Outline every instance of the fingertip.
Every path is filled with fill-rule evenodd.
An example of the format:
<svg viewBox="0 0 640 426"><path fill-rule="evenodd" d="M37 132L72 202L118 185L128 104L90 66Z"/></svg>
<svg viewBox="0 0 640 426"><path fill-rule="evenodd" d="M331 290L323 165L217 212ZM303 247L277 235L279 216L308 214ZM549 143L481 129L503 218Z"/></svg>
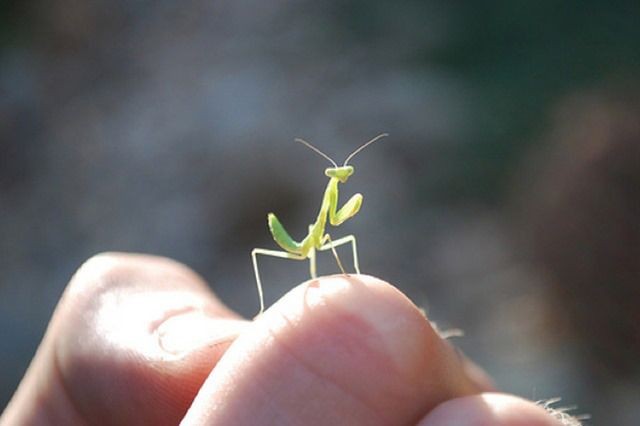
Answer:
<svg viewBox="0 0 640 426"><path fill-rule="evenodd" d="M439 337L419 309L395 287L379 279L364 275L336 275L311 280L295 288L256 319L251 330L234 342L198 394L185 420L185 424L215 424L224 420L235 424L249 424L257 418L266 418L298 424L318 424L314 413L331 413L331 419L325 418L327 422L347 419L355 424L400 424L415 423L426 412L444 400L477 392L481 390L466 374L460 359L449 345Z"/></svg>
<svg viewBox="0 0 640 426"><path fill-rule="evenodd" d="M344 315L342 323L346 322L350 317L362 320L375 331L376 341L371 343L385 350L401 373L410 375L423 366L425 358L430 359L436 358L443 346L440 338L431 327L424 315L410 299L394 286L378 278L367 275L335 275L308 282L306 286L305 301L312 314L326 315L327 307L331 312ZM315 306L320 308L314 313Z"/></svg>
<svg viewBox="0 0 640 426"><path fill-rule="evenodd" d="M483 391L492 391L496 389L491 379L484 371L451 345L449 341L443 339L429 320L424 310L415 305L406 295L393 285L374 276L359 274L357 275L331 275L308 281L291 292L302 292L306 309L310 309L309 313L313 313L313 308L318 307L321 314L327 309L352 315L356 318L362 318L375 329L381 338L376 344L384 347L396 362L399 370L411 377L418 371L426 372L432 377L445 367L449 372L449 376L443 382L455 395L467 394ZM295 303L295 298L282 298L282 303Z"/></svg>
<svg viewBox="0 0 640 426"><path fill-rule="evenodd" d="M554 418L541 407L530 401L511 395L496 393L485 393L476 395L452 399L439 405L426 416L418 425L423 426L482 426L486 425L499 426L561 426L560 422Z"/></svg>

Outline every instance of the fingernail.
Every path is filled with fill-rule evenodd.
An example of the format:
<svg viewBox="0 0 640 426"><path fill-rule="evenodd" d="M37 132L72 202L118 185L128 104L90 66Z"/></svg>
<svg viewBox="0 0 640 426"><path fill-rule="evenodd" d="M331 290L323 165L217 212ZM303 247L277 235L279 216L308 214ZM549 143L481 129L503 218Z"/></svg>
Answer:
<svg viewBox="0 0 640 426"><path fill-rule="evenodd" d="M232 342L245 330L248 325L247 321L213 318L200 311L191 311L183 314L171 316L156 328L159 345L165 352L176 355L203 347Z"/></svg>

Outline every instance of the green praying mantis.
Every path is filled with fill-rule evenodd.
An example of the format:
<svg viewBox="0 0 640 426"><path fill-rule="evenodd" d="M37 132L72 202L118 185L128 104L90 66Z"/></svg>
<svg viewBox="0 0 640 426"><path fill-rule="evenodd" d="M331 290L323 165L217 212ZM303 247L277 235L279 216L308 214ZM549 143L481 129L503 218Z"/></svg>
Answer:
<svg viewBox="0 0 640 426"><path fill-rule="evenodd" d="M316 251L322 251L331 250L342 273L347 274L334 247L351 243L353 252L353 260L356 273L360 273L358 260L356 240L352 234L333 241L329 234L325 232L328 218L330 224L337 227L358 213L362 203L363 197L359 192L354 195L338 210L338 183L345 183L354 172L354 167L347 164L353 157L369 145L389 134L383 133L363 144L347 157L342 166L338 166L335 161L311 144L301 139L295 139L295 141L305 145L331 162L333 166L325 169L325 174L329 179L315 223L309 224L308 233L299 243L293 239L273 212L268 214L268 226L273 238L283 251L254 248L251 254L260 302L260 315L264 310L264 299L262 286L258 268L257 255L262 255L288 259L301 260L309 259L311 277L316 279Z"/></svg>

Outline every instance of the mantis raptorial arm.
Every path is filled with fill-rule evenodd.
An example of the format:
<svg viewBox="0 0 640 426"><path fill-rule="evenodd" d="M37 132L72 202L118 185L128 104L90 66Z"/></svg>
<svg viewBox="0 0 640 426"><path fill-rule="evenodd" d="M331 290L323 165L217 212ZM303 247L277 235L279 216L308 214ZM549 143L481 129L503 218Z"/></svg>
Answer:
<svg viewBox="0 0 640 426"><path fill-rule="evenodd" d="M354 195L336 212L338 199L337 188L335 194L331 194L329 214L329 220L332 226L338 226L350 218L357 214L362 204L363 196L358 193Z"/></svg>

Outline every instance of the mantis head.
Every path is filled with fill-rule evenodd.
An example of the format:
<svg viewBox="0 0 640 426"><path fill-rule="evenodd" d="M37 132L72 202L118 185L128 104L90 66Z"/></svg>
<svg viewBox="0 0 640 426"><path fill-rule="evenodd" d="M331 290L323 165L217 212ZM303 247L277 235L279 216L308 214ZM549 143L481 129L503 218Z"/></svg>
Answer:
<svg viewBox="0 0 640 426"><path fill-rule="evenodd" d="M348 179L354 172L354 167L346 165L348 166L332 167L325 169L325 175L331 178L337 178L341 183L345 183Z"/></svg>
<svg viewBox="0 0 640 426"><path fill-rule="evenodd" d="M354 172L354 167L348 165L349 160L366 147L376 141L384 137L388 136L388 134L384 133L377 136L359 147L348 156L342 166L338 166L335 161L311 144L301 139L295 139L296 141L305 145L331 162L333 167L325 169L325 175L331 178L337 178L341 183L345 183Z"/></svg>

